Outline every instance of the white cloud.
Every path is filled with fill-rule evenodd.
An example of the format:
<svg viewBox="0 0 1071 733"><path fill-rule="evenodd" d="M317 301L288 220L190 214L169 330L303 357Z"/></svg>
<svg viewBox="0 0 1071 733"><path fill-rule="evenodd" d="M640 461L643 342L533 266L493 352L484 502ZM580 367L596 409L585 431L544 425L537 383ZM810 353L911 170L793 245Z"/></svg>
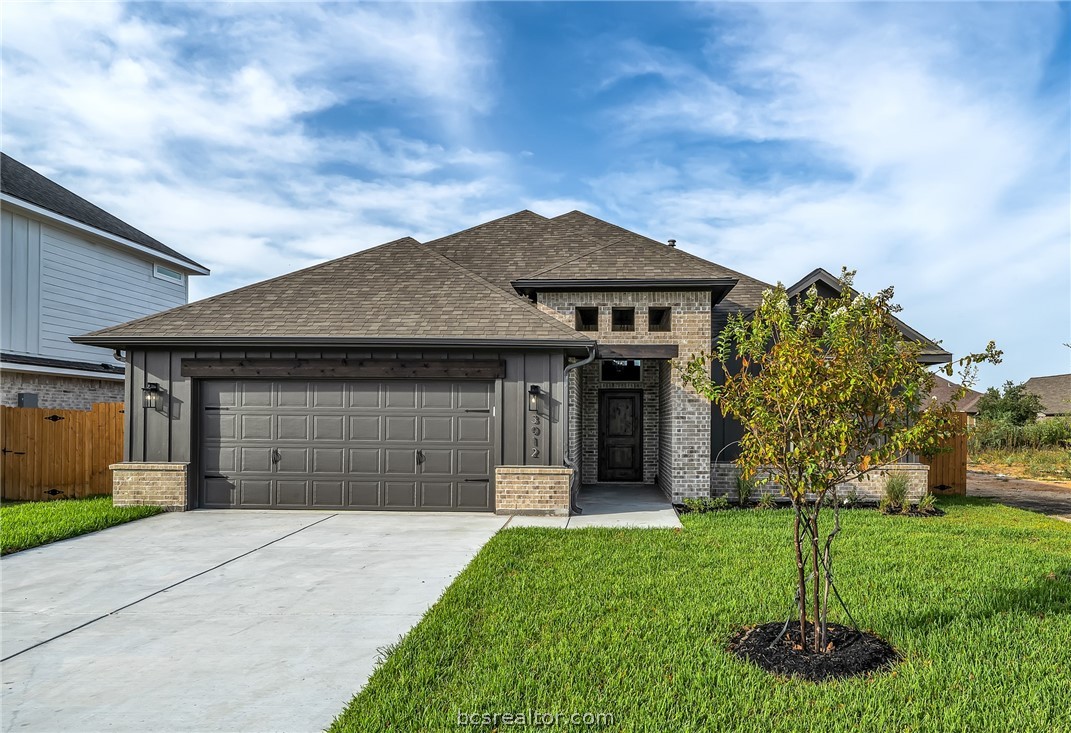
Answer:
<svg viewBox="0 0 1071 733"><path fill-rule="evenodd" d="M11 4L4 10L3 150L213 269L216 275L191 281L195 298L402 236L471 226L486 209L502 206L514 192L506 156L472 146L469 121L491 109L489 40L465 7L446 5L195 4L182 6L98 3ZM344 105L390 105L393 119L412 119L419 135L373 124L358 130L317 128L308 117Z"/></svg>
<svg viewBox="0 0 1071 733"><path fill-rule="evenodd" d="M961 354L995 337L1006 352L1005 367L987 372L991 381L1067 370L1071 304L1068 164L1068 95L1039 95L1036 90L1057 37L1060 12L1056 7L761 5L742 10L715 8L705 65L690 64L662 49L629 46L607 76L611 87L635 73L660 78L660 90L615 110L629 167L591 181L615 215L659 236L673 236L699 254L770 281L793 281L818 265L837 272L842 263L860 269L859 284L872 290L894 283L909 322ZM670 162L637 158L646 141L667 136L708 142L723 159ZM763 176L749 175L721 144L744 146L742 155L763 155L775 144L782 155Z"/></svg>

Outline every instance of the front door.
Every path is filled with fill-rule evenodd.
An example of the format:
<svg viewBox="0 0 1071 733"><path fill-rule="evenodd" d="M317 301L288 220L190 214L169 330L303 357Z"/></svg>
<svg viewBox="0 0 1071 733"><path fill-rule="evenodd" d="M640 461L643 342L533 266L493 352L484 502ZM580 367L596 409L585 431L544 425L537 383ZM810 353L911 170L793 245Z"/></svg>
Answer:
<svg viewBox="0 0 1071 733"><path fill-rule="evenodd" d="M618 481L633 482L642 480L643 471L642 458L642 391L632 390L605 390L600 392L599 427L599 481Z"/></svg>

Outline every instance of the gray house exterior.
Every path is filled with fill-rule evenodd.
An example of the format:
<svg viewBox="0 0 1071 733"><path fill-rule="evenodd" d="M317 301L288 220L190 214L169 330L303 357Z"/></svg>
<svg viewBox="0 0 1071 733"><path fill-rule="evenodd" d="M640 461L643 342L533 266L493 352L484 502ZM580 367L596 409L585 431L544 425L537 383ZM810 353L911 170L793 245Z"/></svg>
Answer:
<svg viewBox="0 0 1071 733"><path fill-rule="evenodd" d="M126 462L115 467L116 500L188 508L281 508L568 513L582 484L654 483L673 501L709 495L727 481L739 429L684 383L675 365L709 348L730 314L754 309L766 284L578 211L553 218L524 211L427 243L406 238L209 299L75 338L81 344L124 350L128 366Z"/></svg>
<svg viewBox="0 0 1071 733"><path fill-rule="evenodd" d="M93 402L116 402L124 400L124 364L114 359L111 349L71 342L70 337L187 303L189 276L209 273L207 269L64 188L5 154L0 155L0 321L0 403L7 406L37 406L58 409L88 409Z"/></svg>

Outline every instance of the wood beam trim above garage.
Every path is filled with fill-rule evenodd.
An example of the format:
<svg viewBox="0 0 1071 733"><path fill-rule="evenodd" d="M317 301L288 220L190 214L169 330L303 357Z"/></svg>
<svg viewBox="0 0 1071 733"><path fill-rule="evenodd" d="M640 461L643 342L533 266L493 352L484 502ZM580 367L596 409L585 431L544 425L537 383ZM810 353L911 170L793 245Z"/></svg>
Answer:
<svg viewBox="0 0 1071 733"><path fill-rule="evenodd" d="M422 360L418 359L396 360L350 359L182 359L181 371L184 377L213 378L239 377L244 378L357 379L402 379L411 378L434 379L497 379L505 377L505 364L499 360Z"/></svg>

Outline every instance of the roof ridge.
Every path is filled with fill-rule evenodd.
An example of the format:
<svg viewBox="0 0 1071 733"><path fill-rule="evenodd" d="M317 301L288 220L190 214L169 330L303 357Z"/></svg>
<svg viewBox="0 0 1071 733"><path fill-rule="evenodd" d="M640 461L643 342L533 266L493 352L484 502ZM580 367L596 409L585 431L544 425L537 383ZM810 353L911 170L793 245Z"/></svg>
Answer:
<svg viewBox="0 0 1071 733"><path fill-rule="evenodd" d="M214 302L237 293L270 284L282 279L316 270L368 252L407 242L419 245L418 241L409 236L401 238L322 262L297 270L279 275L265 280L259 281L211 296L135 319L84 334L86 336L102 335L115 328L150 322L156 318L208 303Z"/></svg>
<svg viewBox="0 0 1071 733"><path fill-rule="evenodd" d="M511 217L526 213L537 217L545 221L552 221L529 209L525 208L512 213L501 216L486 222L481 223L456 232L451 233L423 243L422 244L426 246L476 230L502 221Z"/></svg>
<svg viewBox="0 0 1071 733"><path fill-rule="evenodd" d="M515 293L511 293L495 285L481 276L439 252L418 243L421 248L444 261L450 266L460 271L476 282L492 292L506 299L510 304L523 307L529 312L554 325L557 329L575 337L579 333L574 329L570 328L562 322L537 308L528 305L527 300Z"/></svg>

